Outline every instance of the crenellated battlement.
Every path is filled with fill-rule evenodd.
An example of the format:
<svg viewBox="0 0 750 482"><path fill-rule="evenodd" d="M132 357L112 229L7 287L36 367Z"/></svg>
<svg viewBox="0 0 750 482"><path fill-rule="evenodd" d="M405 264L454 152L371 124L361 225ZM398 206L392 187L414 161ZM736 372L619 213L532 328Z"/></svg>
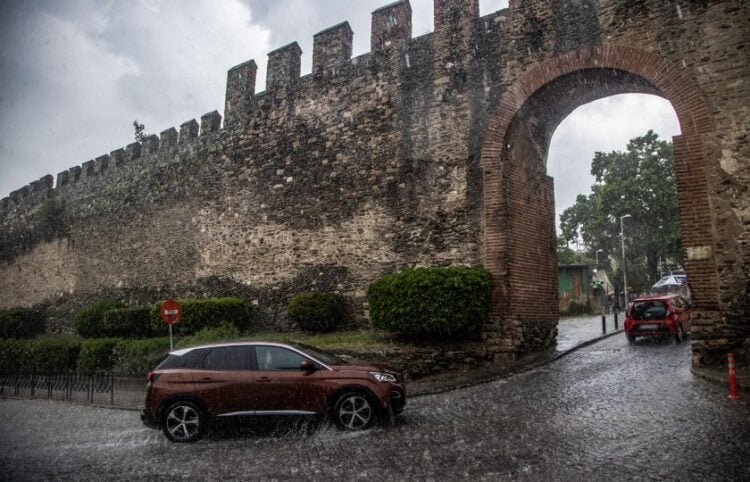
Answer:
<svg viewBox="0 0 750 482"><path fill-rule="evenodd" d="M372 14L371 27L371 51L375 52L394 45L398 45L407 41L412 38L412 10L409 1L398 1L375 10Z"/></svg>
<svg viewBox="0 0 750 482"><path fill-rule="evenodd" d="M59 191L69 189L81 183L93 182L107 177L108 173L116 171L143 156L158 156L167 155L185 147L202 137L220 131L222 118L216 110L203 115L201 126L194 118L182 124L179 132L173 127L162 131L159 136L151 135L144 138L142 143L136 142L97 157L57 174L56 180L50 175L12 192L9 196L0 200L0 219L6 219L9 215L26 213L33 209L43 200L54 195Z"/></svg>
<svg viewBox="0 0 750 482"><path fill-rule="evenodd" d="M323 75L344 63L350 61L352 53L353 32L348 22L344 22L315 34L314 39L312 73L316 76Z"/></svg>
<svg viewBox="0 0 750 482"><path fill-rule="evenodd" d="M408 0L399 0L374 10L371 17L370 52L352 59L353 32L348 22L343 22L320 31L313 36L312 73L301 78L301 48L296 41L268 53L265 92L256 93L257 63L252 59L228 69L224 107L225 119L222 127L222 115L217 111L206 113L198 121L192 119L180 125L179 130L173 127L163 130L158 136L154 134L58 173L54 185L52 176L45 176L43 184L38 181L15 191L0 201L0 216L3 220L32 211L41 199L62 192L98 189L112 177L135 161L147 157L170 157L191 149L192 145L207 138L237 129L241 131L249 124L263 126L266 118L275 119L286 118L292 111L304 116L316 112L320 114L330 108L326 95L333 82L345 82L351 85L374 86L372 74L389 76L400 75L390 70L403 68L408 70L421 64L421 69L412 70L413 78L428 69L438 57L422 54L421 49L432 44L423 40L418 43L415 52L408 52L412 37L412 8ZM463 41L455 28L463 28L478 18L478 0L435 0L435 33L425 35L424 40L436 36L449 45L443 49L449 53L451 43L458 45ZM356 124L355 112L360 110L342 105L338 116L350 124ZM401 60L391 64L388 58L393 49L406 52ZM379 85L377 97L381 97L383 87ZM343 103L346 98L336 97ZM451 65L451 61L440 62ZM290 103L296 107L290 110Z"/></svg>
<svg viewBox="0 0 750 482"><path fill-rule="evenodd" d="M143 156L168 156L207 135L218 133L224 128L241 128L256 98L284 99L288 90L300 85L302 50L296 41L272 51L267 56L266 91L256 95L257 64L252 59L230 68L227 74L224 127L218 110L202 115L199 124L194 118L180 125L179 131L174 127L164 130L158 135L147 136L139 143L133 143L58 173L54 189L51 182L46 195L51 196L58 189L69 189L81 183L88 183L107 177L108 173L117 170ZM352 60L353 32L348 22L343 22L314 34L312 78L325 80L353 63L369 57L370 53ZM412 10L409 0L400 0L372 11L371 24L371 52L379 52L391 48L406 48L412 36ZM436 32L460 18L475 19L478 15L478 0L435 0L435 18ZM23 212L32 208L39 196L29 196L30 186L25 186L0 201L0 216L4 217L13 212ZM53 179L51 175L43 179Z"/></svg>

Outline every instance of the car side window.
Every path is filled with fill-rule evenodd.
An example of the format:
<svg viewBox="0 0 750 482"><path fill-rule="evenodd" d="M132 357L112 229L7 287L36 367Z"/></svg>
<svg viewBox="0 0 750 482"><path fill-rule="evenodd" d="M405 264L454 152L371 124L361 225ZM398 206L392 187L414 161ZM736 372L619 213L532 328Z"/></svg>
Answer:
<svg viewBox="0 0 750 482"><path fill-rule="evenodd" d="M157 369L168 369L191 368L200 368L202 363L203 358L206 354L208 350L204 349L195 349L181 356L171 354L161 363L157 367Z"/></svg>
<svg viewBox="0 0 750 482"><path fill-rule="evenodd" d="M241 346L235 346L233 347L219 347L211 349L203 360L203 368L207 370L218 371L233 371L246 370L250 369L250 358L248 355L250 351L249 347Z"/></svg>
<svg viewBox="0 0 750 482"><path fill-rule="evenodd" d="M302 362L308 359L296 352L282 347L272 346L256 346L255 348L258 370L265 371L288 370L300 370L300 366Z"/></svg>

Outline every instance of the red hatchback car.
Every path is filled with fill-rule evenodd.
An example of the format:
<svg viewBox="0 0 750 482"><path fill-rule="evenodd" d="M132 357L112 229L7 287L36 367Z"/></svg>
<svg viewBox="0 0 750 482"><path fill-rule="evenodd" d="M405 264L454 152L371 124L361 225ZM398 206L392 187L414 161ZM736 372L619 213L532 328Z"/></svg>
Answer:
<svg viewBox="0 0 750 482"><path fill-rule="evenodd" d="M313 347L290 343L243 342L203 346L174 351L153 371L148 374L148 388L141 420L149 427L162 429L168 439L175 442L191 442L201 438L209 422L251 416L288 415L328 415L342 430L359 430L368 428L380 417L398 414L405 408L406 396L402 375L390 367L379 365L354 365Z"/></svg>
<svg viewBox="0 0 750 482"><path fill-rule="evenodd" d="M624 325L624 329L629 342L634 343L637 337L648 336L668 337L673 339L675 343L680 343L691 330L691 313L689 304L679 293L669 295L658 295L639 297L631 303L628 309Z"/></svg>

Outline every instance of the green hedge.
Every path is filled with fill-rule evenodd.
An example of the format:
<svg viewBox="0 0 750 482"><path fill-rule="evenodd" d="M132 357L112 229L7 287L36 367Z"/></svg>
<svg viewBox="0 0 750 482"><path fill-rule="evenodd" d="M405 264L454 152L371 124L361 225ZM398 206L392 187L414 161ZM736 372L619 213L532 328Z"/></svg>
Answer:
<svg viewBox="0 0 750 482"><path fill-rule="evenodd" d="M112 369L117 361L115 348L121 340L114 338L104 338L100 339L90 339L84 340L81 344L81 349L77 361L77 367L79 371L91 372Z"/></svg>
<svg viewBox="0 0 750 482"><path fill-rule="evenodd" d="M18 370L32 370L34 364L32 354L32 341L28 340L12 339L0 339L0 372L10 372Z"/></svg>
<svg viewBox="0 0 750 482"><path fill-rule="evenodd" d="M104 320L107 312L113 310L123 308L123 304L116 300L108 298L101 298L87 305L78 312L75 318L74 324L76 332L81 336L85 338L98 338L107 336Z"/></svg>
<svg viewBox="0 0 750 482"><path fill-rule="evenodd" d="M66 338L43 337L31 340L0 340L0 370L7 371L21 370L26 371L48 372L52 373L76 369L77 362L81 347L80 341Z"/></svg>
<svg viewBox="0 0 750 482"><path fill-rule="evenodd" d="M150 334L150 307L131 307L129 308L121 308L109 310L104 313L102 332L101 335L107 337L132 338L147 338Z"/></svg>
<svg viewBox="0 0 750 482"><path fill-rule="evenodd" d="M155 368L167 355L169 351L169 341L168 337L160 337L141 340L119 340L114 349L116 362L113 368L118 375L144 377L147 373Z"/></svg>
<svg viewBox="0 0 750 482"><path fill-rule="evenodd" d="M317 333L334 331L342 326L344 322L345 312L344 298L341 294L333 293L318 293L313 292L298 294L292 299L287 308L287 315L290 321L300 329L307 332Z"/></svg>
<svg viewBox="0 0 750 482"><path fill-rule="evenodd" d="M44 332L44 321L40 312L31 309L18 307L4 310L0 310L0 338L31 338Z"/></svg>
<svg viewBox="0 0 750 482"><path fill-rule="evenodd" d="M488 318L490 297L490 275L484 268L472 267L413 268L399 273L384 276L369 286L367 295L371 322L377 328L396 333L406 337L419 339L466 338L477 338Z"/></svg>
<svg viewBox="0 0 750 482"><path fill-rule="evenodd" d="M237 298L210 298L208 299L186 299L178 300L181 307L181 320L173 326L174 333L183 336L191 335L205 328L215 328L224 323L232 324L241 331L247 331L251 325L250 308L244 300ZM168 332L168 327L158 314L163 301L154 304L151 309L150 316L150 325L152 333L164 334Z"/></svg>
<svg viewBox="0 0 750 482"><path fill-rule="evenodd" d="M111 338L101 339L89 339L82 341L67 338L53 337L44 337L31 340L22 340L18 339L0 340L0 371L10 372L17 371L33 371L50 373L77 370L86 371L113 370L117 375L142 377L164 359L169 350L169 340L165 337L137 340L128 340Z"/></svg>

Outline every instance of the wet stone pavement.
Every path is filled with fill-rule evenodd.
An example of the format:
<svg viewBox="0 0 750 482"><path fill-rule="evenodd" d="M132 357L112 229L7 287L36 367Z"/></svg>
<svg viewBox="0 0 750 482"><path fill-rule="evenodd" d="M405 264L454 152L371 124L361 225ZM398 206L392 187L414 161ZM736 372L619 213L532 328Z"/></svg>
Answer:
<svg viewBox="0 0 750 482"><path fill-rule="evenodd" d="M618 331L615 327L615 318L614 314L605 315L604 330L602 323L601 316L593 316L589 315L574 317L563 318L559 320L557 327L558 331L557 333L555 350L559 353L565 352L579 346L581 343L614 333ZM624 313L618 313L617 329L622 330L624 317Z"/></svg>
<svg viewBox="0 0 750 482"><path fill-rule="evenodd" d="M552 363L503 380L438 394L412 398L395 426L358 433L342 433L330 428L283 425L219 431L192 445L169 444L160 432L141 427L137 412L84 406L44 400L0 400L0 469L4 480L70 479L177 479L198 477L202 479L355 480L576 480L750 480L750 407L745 399L736 403L727 399L726 388L695 378L689 370L690 343L676 345L643 341L631 347L620 333L572 353Z"/></svg>

